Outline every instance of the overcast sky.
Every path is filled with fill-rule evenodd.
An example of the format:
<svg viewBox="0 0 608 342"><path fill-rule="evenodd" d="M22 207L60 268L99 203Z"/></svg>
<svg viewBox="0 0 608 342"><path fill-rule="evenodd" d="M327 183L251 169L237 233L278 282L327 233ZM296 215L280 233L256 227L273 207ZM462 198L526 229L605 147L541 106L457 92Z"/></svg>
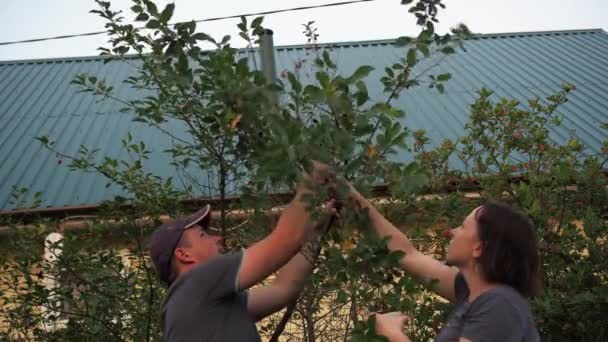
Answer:
<svg viewBox="0 0 608 342"><path fill-rule="evenodd" d="M601 28L608 31L608 0L443 0L448 8L439 14L439 30L443 32L460 22L467 24L472 31L478 33L494 33ZM399 0L376 0L376 1L331 8L323 8L304 11L271 15L265 18L263 25L275 31L275 45L300 44L306 42L302 32L302 24L314 20L318 29L320 42L334 42L394 38L401 35L411 35L417 32L413 18ZM0 0L0 42L103 30L103 21L95 15L87 12L95 7L93 0ZM176 2L175 21L182 21L309 5L338 2L343 0L299 0L295 1L263 0L252 1L236 0L207 1L203 0L156 0L160 7L169 2ZM105 35L46 42L0 46L0 60L32 59L39 58L98 55L96 48L105 45ZM218 22L199 24L198 30L220 37L226 34L233 35L235 43L239 40L235 32L237 19ZM113 0L113 6L118 9L128 9L131 5L131 0Z"/></svg>

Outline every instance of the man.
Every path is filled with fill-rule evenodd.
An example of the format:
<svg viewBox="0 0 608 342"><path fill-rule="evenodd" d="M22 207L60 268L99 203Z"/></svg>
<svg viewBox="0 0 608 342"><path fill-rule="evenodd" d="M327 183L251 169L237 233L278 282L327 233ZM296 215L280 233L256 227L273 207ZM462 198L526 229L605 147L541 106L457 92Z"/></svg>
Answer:
<svg viewBox="0 0 608 342"><path fill-rule="evenodd" d="M279 218L276 229L264 239L254 244L242 252L223 254L220 237L209 234L210 207L207 206L186 219L178 220L162 225L153 233L150 243L151 256L160 277L169 287L161 308L164 341L260 341L255 322L283 308L298 296L312 267L309 257L299 252L309 238L314 240L315 233L302 196L310 191L305 186L300 185L295 196ZM278 270L278 274L272 284L247 290Z"/></svg>

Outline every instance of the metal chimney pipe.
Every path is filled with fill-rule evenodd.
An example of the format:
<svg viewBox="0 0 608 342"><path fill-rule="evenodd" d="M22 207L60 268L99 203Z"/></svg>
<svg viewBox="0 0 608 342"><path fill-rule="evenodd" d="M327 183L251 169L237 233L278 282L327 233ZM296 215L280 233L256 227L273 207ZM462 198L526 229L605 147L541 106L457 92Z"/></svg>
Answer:
<svg viewBox="0 0 608 342"><path fill-rule="evenodd" d="M277 79L276 70L276 65L274 55L273 30L268 29L264 29L263 33L260 36L260 57L262 69L262 72L266 79L270 83L276 83ZM271 99L275 105L278 103L278 95L276 92L272 92Z"/></svg>

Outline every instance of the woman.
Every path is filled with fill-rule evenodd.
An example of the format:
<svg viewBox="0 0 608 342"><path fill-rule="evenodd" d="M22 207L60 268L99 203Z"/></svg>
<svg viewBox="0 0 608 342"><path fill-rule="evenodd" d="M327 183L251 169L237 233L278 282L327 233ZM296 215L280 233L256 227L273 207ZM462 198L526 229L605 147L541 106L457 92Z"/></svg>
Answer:
<svg viewBox="0 0 608 342"><path fill-rule="evenodd" d="M419 252L407 237L393 225L356 190L352 189L353 197L363 209L367 209L373 228L381 238L389 236L388 248L393 251L403 251L405 255L400 263L404 270L423 281L437 280L433 291L454 303L454 308L435 341L481 342L486 341L540 341L534 321L528 299L540 291L540 269L537 245L533 224L525 215L504 203L490 201L475 209L466 217L461 226L450 230L452 238L447 250L447 264ZM392 341L409 341L403 331L403 324L407 317L399 313L377 315L377 330Z"/></svg>

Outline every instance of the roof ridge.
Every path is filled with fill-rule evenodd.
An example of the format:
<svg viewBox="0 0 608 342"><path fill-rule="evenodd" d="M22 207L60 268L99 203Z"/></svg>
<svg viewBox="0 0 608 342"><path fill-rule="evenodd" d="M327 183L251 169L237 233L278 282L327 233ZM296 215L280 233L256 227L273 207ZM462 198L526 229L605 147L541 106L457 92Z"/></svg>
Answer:
<svg viewBox="0 0 608 342"><path fill-rule="evenodd" d="M539 36L552 35L573 34L600 33L607 34L602 28L593 28L591 29L583 29L561 30L537 31L509 32L503 33L474 33L470 39L475 40L489 38L504 38L528 36ZM382 39L374 40L356 41L336 42L320 43L319 46L342 46L342 47L358 45L385 45L394 43L396 38L390 39ZM310 46L303 44L296 44L292 45L283 45L275 46L275 49L279 50L304 48Z"/></svg>
<svg viewBox="0 0 608 342"><path fill-rule="evenodd" d="M473 39L486 38L492 38L496 37L505 38L513 37L530 36L542 36L551 35L574 34L597 33L607 33L600 28L591 28L589 29L579 29L561 30L539 31L529 31L496 33L476 34L474 35Z"/></svg>
<svg viewBox="0 0 608 342"><path fill-rule="evenodd" d="M481 33L475 34L469 39L473 40L493 38L507 38L533 36L562 35L575 34L598 33L608 34L607 32L600 28L593 28L591 29L555 30L541 31L529 31L517 32L495 33ZM16 60L12 60L0 61L0 65L31 64L41 64L71 62L79 62L98 61L108 59L135 59L136 55L128 55L120 57L112 56L107 56L94 55L90 56L62 57ZM318 46L323 47L343 47L358 46L381 45L388 45L394 43L395 38L383 39L357 41L335 42L319 43ZM284 50L293 50L309 48L311 45L301 44L294 44L292 45L278 45L274 48L279 51ZM250 52L259 48L238 48L239 52Z"/></svg>
<svg viewBox="0 0 608 342"><path fill-rule="evenodd" d="M32 59L16 60L12 60L0 61L0 66L5 65L46 64L54 63L73 62L80 62L99 61L107 59L116 60L125 59L129 60L137 58L137 55L126 55L121 57L113 56L89 55L91 56L58 57L42 58Z"/></svg>

